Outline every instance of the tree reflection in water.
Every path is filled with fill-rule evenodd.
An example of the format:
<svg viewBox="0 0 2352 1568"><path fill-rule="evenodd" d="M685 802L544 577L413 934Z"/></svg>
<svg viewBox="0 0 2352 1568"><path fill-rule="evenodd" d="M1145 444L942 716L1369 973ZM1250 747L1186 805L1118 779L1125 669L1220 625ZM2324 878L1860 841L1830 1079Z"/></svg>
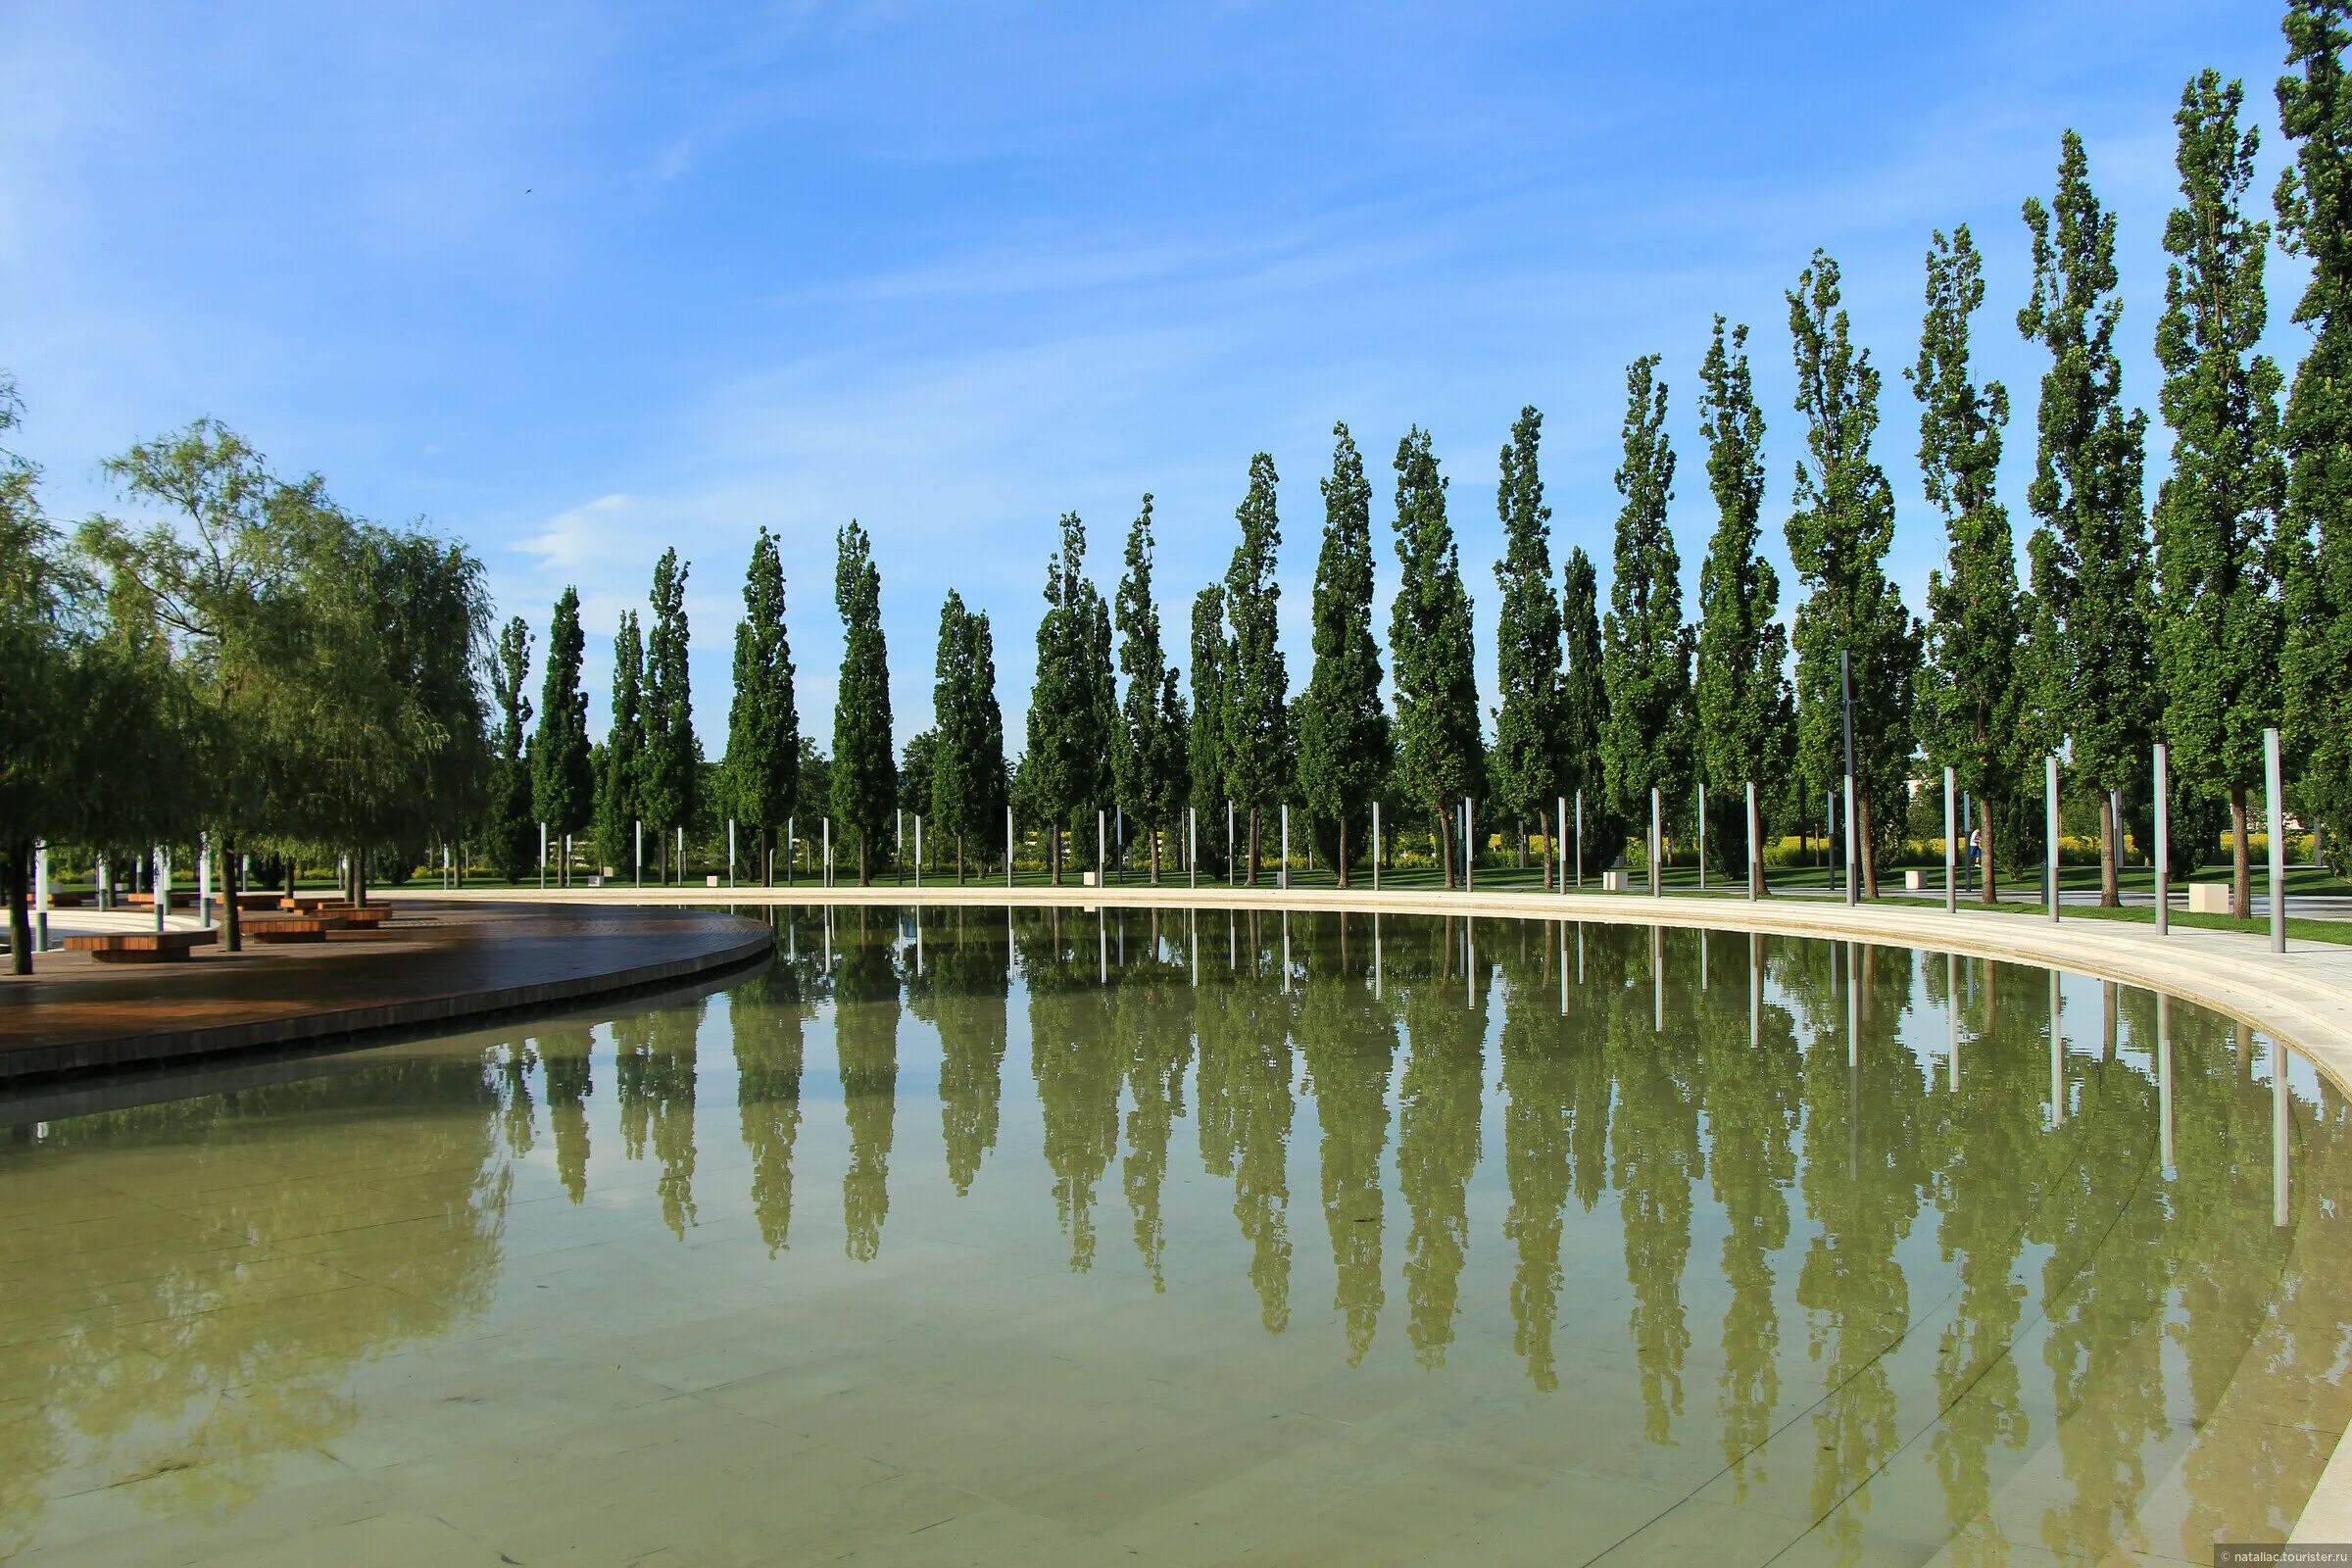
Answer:
<svg viewBox="0 0 2352 1568"><path fill-rule="evenodd" d="M1261 1327L1302 1361L1443 1383L1489 1354L1567 1423L1622 1408L1624 1442L1707 1455L1709 1498L1801 1518L1832 1557L1860 1561L1870 1535L1936 1503L1954 1562L1998 1563L2020 1549L2204 1555L2212 1539L2275 1539L2286 1529L2352 1411L2341 1369L2352 1152L2344 1100L2302 1070L2290 1102L2286 1225L2275 1225L2273 1049L2225 1019L2140 992L2069 981L2056 1026L2039 972L1864 947L1609 926L1311 913L779 907L777 958L723 996L352 1061L318 1076L0 1132L0 1555L25 1545L65 1475L139 1479L147 1505L220 1516L269 1488L283 1455L328 1442L364 1419L354 1369L406 1346L458 1334L494 1299L514 1184L536 1168L564 1213L635 1169L669 1236L760 1241L766 1269L822 1264L792 1251L796 1162L839 1160L848 1268L883 1253L902 1059L937 1062L941 1165L906 1160L921 1223L953 1228L991 1162L1018 1161L1019 1214L1054 1226L1057 1290L1138 1280L1134 1313L1246 1273ZM106 1243L42 1251L39 1218L65 1223L167 1171L173 1201L85 1221ZM1115 1164L1136 1250L1100 1248L1102 1191ZM1292 1155L1321 1202L1321 1244L1291 1232ZM1006 1102L1005 1060L1026 1032L1030 1084ZM1404 1342L1377 1340L1393 1287L1404 1300ZM838 1079L843 1123L803 1115ZM317 1290L287 1284L302 1268L341 1269ZM1189 1119L1202 1175L1175 1156Z"/></svg>

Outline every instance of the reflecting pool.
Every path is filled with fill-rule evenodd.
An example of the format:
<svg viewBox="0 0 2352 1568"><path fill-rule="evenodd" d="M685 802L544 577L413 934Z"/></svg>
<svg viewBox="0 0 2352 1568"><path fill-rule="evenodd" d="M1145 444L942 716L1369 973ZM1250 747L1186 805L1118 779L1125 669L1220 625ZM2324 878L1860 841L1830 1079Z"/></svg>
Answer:
<svg viewBox="0 0 2352 1568"><path fill-rule="evenodd" d="M2150 993L2020 967L1817 941L1562 923L1250 911L777 908L778 959L719 990L421 1044L0 1100L0 1554L30 1562L941 1562L2042 1563L2124 1554L2207 1564L2213 1542L2281 1539L2352 1415L2349 1129L2343 1097L2256 1032Z"/></svg>

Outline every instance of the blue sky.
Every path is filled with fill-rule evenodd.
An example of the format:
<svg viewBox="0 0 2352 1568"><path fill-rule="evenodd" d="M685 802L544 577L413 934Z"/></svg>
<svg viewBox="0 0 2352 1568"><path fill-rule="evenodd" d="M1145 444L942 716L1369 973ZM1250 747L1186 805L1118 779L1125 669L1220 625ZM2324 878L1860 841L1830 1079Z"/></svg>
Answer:
<svg viewBox="0 0 2352 1568"><path fill-rule="evenodd" d="M2175 197L2172 112L2198 68L2243 76L2263 140L2262 201L2282 156L2271 92L2282 50L2272 4L1412 7L917 5L13 6L1 14L0 354L29 406L23 440L61 520L115 507L97 464L132 440L212 413L248 435L283 472L319 471L353 510L462 535L486 562L500 609L538 630L564 582L586 599L591 698L601 728L612 624L670 543L690 562L698 721L712 756L723 747L728 657L750 541L761 523L783 534L805 724L826 744L840 639L830 594L834 528L857 515L876 537L901 739L927 722L936 613L950 586L994 616L1007 724L1019 733L1045 562L1061 511L1083 514L1106 593L1140 494L1156 493L1162 610L1180 661L1193 591L1224 571L1250 453L1270 450L1282 474L1284 621L1295 686L1306 678L1304 626L1334 419L1351 424L1373 472L1385 633L1392 453L1408 423L1429 427L1447 474L1492 702L1495 454L1522 403L1541 407L1557 554L1581 543L1607 572L1625 363L1661 352L1682 464L1673 517L1690 590L1713 519L1691 397L1713 312L1749 322L1772 476L1766 544L1788 577L1780 530L1799 451L1783 294L1818 244L1839 259L1857 333L1887 376L1879 453L1902 503L1893 565L1916 611L1943 536L1919 492L1910 390L1928 231L1968 222L1988 259L1978 357L2016 398L2004 487L2022 541L2038 361L2012 325L2028 280L2021 200L2050 190L2062 128L2086 136L2095 184L2121 218L2129 396L2153 411L2163 216ZM2274 254L2272 340L2291 364L2297 269Z"/></svg>

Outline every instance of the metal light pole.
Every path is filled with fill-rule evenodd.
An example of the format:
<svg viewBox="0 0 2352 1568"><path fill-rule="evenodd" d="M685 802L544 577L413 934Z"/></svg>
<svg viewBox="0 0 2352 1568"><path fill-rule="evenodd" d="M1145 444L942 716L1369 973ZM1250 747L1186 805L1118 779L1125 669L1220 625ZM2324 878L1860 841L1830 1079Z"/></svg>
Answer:
<svg viewBox="0 0 2352 1568"><path fill-rule="evenodd" d="M2161 936L2169 932L2169 755L2167 744L2157 742L2153 749L2154 902L2156 931Z"/></svg>
<svg viewBox="0 0 2352 1568"><path fill-rule="evenodd" d="M1191 887L1198 889L1197 834L1198 807L1187 807L1187 859Z"/></svg>
<svg viewBox="0 0 2352 1568"><path fill-rule="evenodd" d="M1013 856L1015 839L1012 808L1008 805L1005 810L1005 884L1008 890L1013 886Z"/></svg>
<svg viewBox="0 0 2352 1568"><path fill-rule="evenodd" d="M2060 918L2059 896L2059 856L2060 812L2058 760L2054 753L2045 758L2045 786L2046 886L2049 921L2056 923Z"/></svg>
<svg viewBox="0 0 2352 1568"><path fill-rule="evenodd" d="M2273 953L2283 953L2285 949L2283 794L2279 731L2274 727L2264 731L2267 807L2269 836L2268 853L2271 905L2271 945ZM2280 1049L2274 1043L2274 1054Z"/></svg>
<svg viewBox="0 0 2352 1568"><path fill-rule="evenodd" d="M1758 899L1762 865L1755 783L1751 780L1746 782L1745 791L1748 854L1748 899L1752 903Z"/></svg>
<svg viewBox="0 0 2352 1568"><path fill-rule="evenodd" d="M1697 848L1697 883L1699 891L1704 892L1706 887L1705 876L1706 824L1705 815L1705 787L1702 779L1696 785L1696 823L1695 836Z"/></svg>
<svg viewBox="0 0 2352 1568"><path fill-rule="evenodd" d="M737 879L737 839L736 820L730 816L727 820L728 867L728 884L731 890L735 887Z"/></svg>
<svg viewBox="0 0 2352 1568"><path fill-rule="evenodd" d="M919 889L922 885L923 869L922 817L918 812L914 819L915 828L914 884Z"/></svg>
<svg viewBox="0 0 2352 1568"><path fill-rule="evenodd" d="M1281 829L1282 862L1278 886L1287 891L1291 886L1290 846L1290 807L1286 801L1281 807ZM1285 928L1287 941L1287 923Z"/></svg>
<svg viewBox="0 0 2352 1568"><path fill-rule="evenodd" d="M642 890L642 855L643 825L641 819L633 819L633 871L636 887ZM447 862L447 854L445 846L445 874Z"/></svg>
<svg viewBox="0 0 2352 1568"><path fill-rule="evenodd" d="M1957 913L1957 868L1955 768L1946 765L1944 772L1946 913Z"/></svg>
<svg viewBox="0 0 2352 1568"><path fill-rule="evenodd" d="M1553 819L1552 858L1556 861L1560 893L1564 896L1569 892L1569 869L1567 838L1565 832L1567 813L1567 802L1565 796L1555 797L1555 813Z"/></svg>
<svg viewBox="0 0 2352 1568"><path fill-rule="evenodd" d="M1654 785L1650 791L1650 818L1648 847L1649 894L1654 898L1661 896L1661 879L1659 861L1661 851L1660 807L1660 792Z"/></svg>
<svg viewBox="0 0 2352 1568"><path fill-rule="evenodd" d="M1475 827L1474 803L1471 797L1465 794L1462 807L1463 828L1463 888L1465 892L1474 891L1474 852L1473 843Z"/></svg>
<svg viewBox="0 0 2352 1568"><path fill-rule="evenodd" d="M1376 799L1372 804L1372 850L1371 868L1373 889L1376 893L1379 889L1382 843L1381 807Z"/></svg>
<svg viewBox="0 0 2352 1568"><path fill-rule="evenodd" d="M1855 809L1856 796L1850 671L1850 655L1841 649L1840 665L1844 766L1844 794L1845 902L1850 906L1858 903Z"/></svg>
<svg viewBox="0 0 2352 1568"><path fill-rule="evenodd" d="M1582 873L1583 791L1581 786L1576 793L1575 802L1575 838L1576 885L1581 892L1582 885Z"/></svg>

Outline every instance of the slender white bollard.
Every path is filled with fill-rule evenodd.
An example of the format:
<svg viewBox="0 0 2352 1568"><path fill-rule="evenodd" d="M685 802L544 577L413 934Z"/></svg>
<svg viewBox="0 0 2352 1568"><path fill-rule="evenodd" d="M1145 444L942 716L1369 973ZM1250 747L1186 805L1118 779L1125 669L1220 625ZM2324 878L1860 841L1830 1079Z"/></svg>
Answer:
<svg viewBox="0 0 2352 1568"><path fill-rule="evenodd" d="M2169 932L2169 825L2168 748L2163 742L2153 747L2154 904L2156 932L2161 936Z"/></svg>
<svg viewBox="0 0 2352 1568"><path fill-rule="evenodd" d="M1957 869L1955 769L1947 765L1944 770L1945 860L1945 902L1947 913L1957 913Z"/></svg>
<svg viewBox="0 0 2352 1568"><path fill-rule="evenodd" d="M2060 812L2058 761L2054 753L2045 758L2045 791L2046 889L2049 920L2055 924L2060 918L2059 896L2059 856Z"/></svg>
<svg viewBox="0 0 2352 1568"><path fill-rule="evenodd" d="M2268 854L2271 906L2271 946L2274 953L2285 952L2283 790L2279 730L2266 727L2264 734L2268 829Z"/></svg>

